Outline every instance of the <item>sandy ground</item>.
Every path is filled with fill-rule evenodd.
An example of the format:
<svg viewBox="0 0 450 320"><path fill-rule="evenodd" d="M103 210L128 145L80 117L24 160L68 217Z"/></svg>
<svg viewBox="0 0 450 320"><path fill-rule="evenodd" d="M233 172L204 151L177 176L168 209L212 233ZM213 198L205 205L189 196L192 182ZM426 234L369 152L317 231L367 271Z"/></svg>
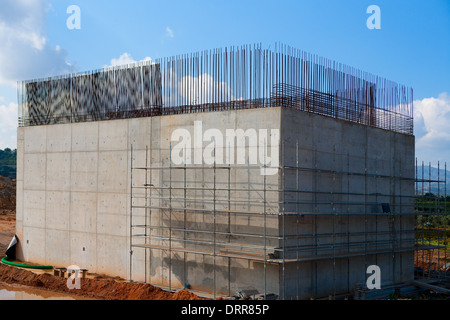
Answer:
<svg viewBox="0 0 450 320"><path fill-rule="evenodd" d="M190 292L183 290L173 293L161 289L148 284L124 282L120 282L113 279L106 279L100 280L88 278L81 279L80 289L69 289L67 285L67 279L55 276L47 272L40 273L3 264L0 264L0 284L13 285L17 285L71 295L102 300L208 300L205 298L201 298Z"/></svg>

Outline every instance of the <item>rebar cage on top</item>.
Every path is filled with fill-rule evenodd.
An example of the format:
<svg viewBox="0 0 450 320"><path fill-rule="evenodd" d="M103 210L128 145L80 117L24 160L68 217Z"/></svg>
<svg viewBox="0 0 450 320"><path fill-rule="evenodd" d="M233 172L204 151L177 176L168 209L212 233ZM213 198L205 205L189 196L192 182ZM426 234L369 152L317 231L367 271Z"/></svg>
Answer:
<svg viewBox="0 0 450 320"><path fill-rule="evenodd" d="M288 107L412 135L413 131L413 94L412 89L364 71L281 44L276 44L274 49L266 48L259 44L203 51L86 72L36 80L18 82L19 126L25 126L92 121L213 111L271 107Z"/></svg>

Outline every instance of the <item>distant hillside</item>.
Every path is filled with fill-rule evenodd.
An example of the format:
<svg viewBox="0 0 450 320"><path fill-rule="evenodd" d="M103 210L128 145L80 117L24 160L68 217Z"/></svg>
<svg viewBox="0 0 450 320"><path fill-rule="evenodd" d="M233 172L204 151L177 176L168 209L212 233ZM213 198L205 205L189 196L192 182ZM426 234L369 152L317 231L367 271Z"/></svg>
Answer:
<svg viewBox="0 0 450 320"><path fill-rule="evenodd" d="M12 179L16 179L16 168L17 154L17 150L12 150L8 148L7 148L3 150L0 150L0 176L8 177L8 178Z"/></svg>
<svg viewBox="0 0 450 320"><path fill-rule="evenodd" d="M441 167L439 170L435 167L424 166L423 171L423 176L424 182L418 182L417 187L419 195L422 191L423 186L423 192L426 193L430 192L436 194L444 195L446 191L446 195L450 195L450 171L445 169ZM418 180L422 179L422 166L420 165L416 168L417 176ZM446 180L446 184L442 182L441 183L433 182L430 183L425 180L439 181L437 180L442 181Z"/></svg>

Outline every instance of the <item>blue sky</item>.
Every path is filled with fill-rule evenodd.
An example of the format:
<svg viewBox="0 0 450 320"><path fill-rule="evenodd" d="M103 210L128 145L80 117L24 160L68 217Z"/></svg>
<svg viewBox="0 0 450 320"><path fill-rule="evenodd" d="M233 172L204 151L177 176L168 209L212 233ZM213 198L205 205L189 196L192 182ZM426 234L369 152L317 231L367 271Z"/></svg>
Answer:
<svg viewBox="0 0 450 320"><path fill-rule="evenodd" d="M153 59L212 48L261 42L266 46L272 45L277 41L335 60L412 87L414 91L416 122L416 152L419 159L427 161L450 161L450 91L450 0L416 1L386 0L316 0L312 1L290 0L270 1L260 0L220 1L208 0L160 1L136 0L124 1L102 0L0 0L0 147L16 148L17 98L15 82L21 80L100 68L107 65L141 60L149 57ZM365 10L373 4L381 8L381 30L369 30L365 24L370 15ZM81 30L68 30L66 22L70 15L66 11L71 4L80 7Z"/></svg>

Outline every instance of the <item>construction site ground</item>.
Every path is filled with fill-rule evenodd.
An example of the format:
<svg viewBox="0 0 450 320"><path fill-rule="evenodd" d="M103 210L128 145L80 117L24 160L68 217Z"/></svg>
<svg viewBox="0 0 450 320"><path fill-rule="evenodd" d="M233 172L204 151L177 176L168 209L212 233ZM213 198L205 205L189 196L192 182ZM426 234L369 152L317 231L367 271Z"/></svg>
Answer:
<svg viewBox="0 0 450 320"><path fill-rule="evenodd" d="M58 294L62 294L66 297L72 296L76 299L117 300L212 300L204 295L200 296L188 290L180 290L176 292L167 291L149 284L131 282L115 277L90 273L81 281L80 289L70 289L67 285L67 277L55 276L53 270L26 269L0 263L0 288L5 287L11 290L18 290L25 289L31 292L35 290ZM5 256L6 251L15 233L15 181L0 176L0 253L1 257ZM432 263L437 270L446 262L441 252L438 260L438 252L434 251L431 261L429 255L416 255L415 260L416 266L423 267ZM427 292L429 298L437 297L441 299L447 296L437 295Z"/></svg>
<svg viewBox="0 0 450 320"><path fill-rule="evenodd" d="M64 278L53 275L53 270L26 269L0 263L0 286L6 286L10 288L23 289L37 289L57 293L62 293L68 297L72 295L77 297L104 300L208 300L208 298L201 297L187 290L181 290L177 292L166 291L160 288L148 284L131 282L109 276L89 273L84 279L80 279L81 283L80 289L70 289L67 285L67 274ZM4 256L9 245L15 234L15 181L0 176L0 259Z"/></svg>

